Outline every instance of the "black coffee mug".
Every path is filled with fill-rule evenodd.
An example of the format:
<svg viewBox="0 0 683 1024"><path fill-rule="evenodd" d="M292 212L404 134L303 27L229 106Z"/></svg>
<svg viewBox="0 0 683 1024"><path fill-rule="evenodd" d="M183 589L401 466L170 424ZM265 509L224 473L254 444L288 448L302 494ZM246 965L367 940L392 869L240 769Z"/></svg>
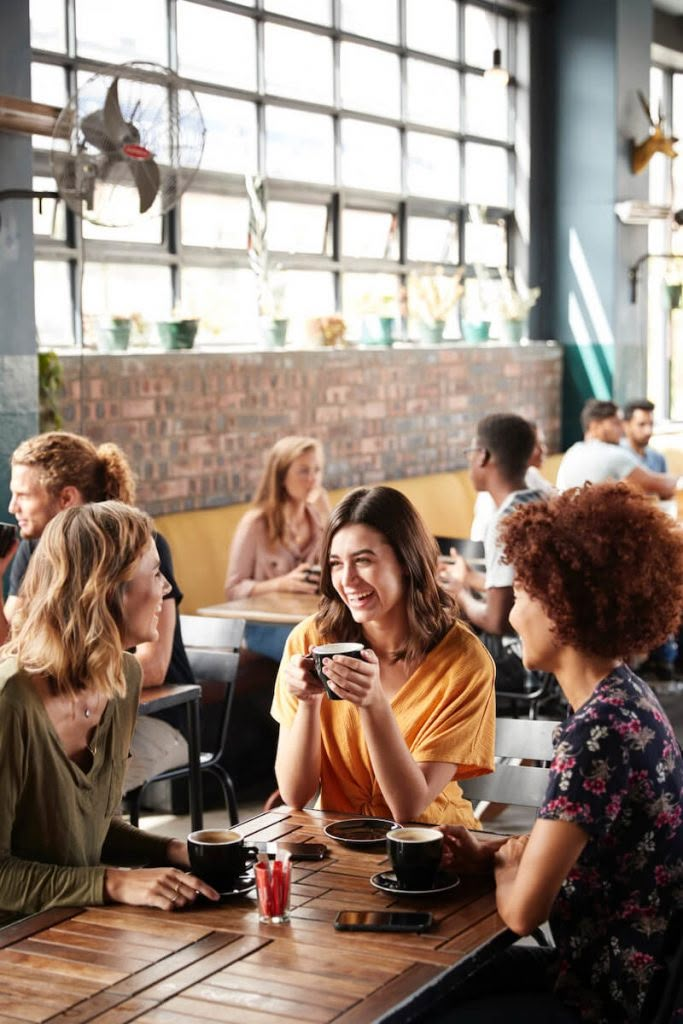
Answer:
<svg viewBox="0 0 683 1024"><path fill-rule="evenodd" d="M237 831L225 829L205 829L189 834L187 841L191 866L194 873L219 891L226 891L234 887L238 879L257 861L258 853L257 847L245 846L243 837Z"/></svg>
<svg viewBox="0 0 683 1024"><path fill-rule="evenodd" d="M320 645L312 648L312 656L314 660L316 672L323 686L328 697L333 700L338 700L342 699L329 687L328 678L323 669L323 658L331 658L337 655L343 655L347 657L361 658L361 653L364 648L361 643L334 643L332 644Z"/></svg>
<svg viewBox="0 0 683 1024"><path fill-rule="evenodd" d="M429 890L435 882L441 861L443 842L443 835L438 829L416 826L412 827L394 829L387 833L386 844L389 857L398 883L407 890Z"/></svg>

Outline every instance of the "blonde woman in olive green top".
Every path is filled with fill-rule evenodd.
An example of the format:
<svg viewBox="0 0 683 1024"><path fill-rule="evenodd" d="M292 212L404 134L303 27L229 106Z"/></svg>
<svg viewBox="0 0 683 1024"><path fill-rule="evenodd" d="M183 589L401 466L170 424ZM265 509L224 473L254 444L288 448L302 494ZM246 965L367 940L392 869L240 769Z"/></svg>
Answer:
<svg viewBox="0 0 683 1024"><path fill-rule="evenodd" d="M13 621L10 640L0 651L0 915L35 912L52 906L98 904L109 901L171 909L192 903L199 893L216 900L219 894L184 869L190 867L185 842L146 834L116 817L141 685L141 667L124 649L154 639L166 583L159 570L159 560L147 515L118 502L104 502L66 509L51 520L32 559L24 582L22 607Z"/></svg>

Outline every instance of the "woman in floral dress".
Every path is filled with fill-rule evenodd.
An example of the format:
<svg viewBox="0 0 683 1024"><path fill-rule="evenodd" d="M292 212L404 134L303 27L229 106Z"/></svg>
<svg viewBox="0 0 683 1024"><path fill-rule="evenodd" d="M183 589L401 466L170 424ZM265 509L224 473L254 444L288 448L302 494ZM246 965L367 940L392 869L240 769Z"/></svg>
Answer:
<svg viewBox="0 0 683 1024"><path fill-rule="evenodd" d="M568 491L548 502L519 507L502 530L506 556L516 569L515 605L509 619L522 639L525 666L555 673L570 705L570 716L557 728L548 789L530 835L486 842L457 827L446 829L447 860L459 870L494 870L498 911L511 930L524 936L549 919L555 948L513 947L475 977L443 1014L459 1024L474 1022L644 1022L652 1019L652 1008L664 979L663 952L666 942L680 940L683 905L683 758L673 730L652 690L625 663L629 655L652 649L679 623L683 606L683 530L626 484L606 484Z"/></svg>

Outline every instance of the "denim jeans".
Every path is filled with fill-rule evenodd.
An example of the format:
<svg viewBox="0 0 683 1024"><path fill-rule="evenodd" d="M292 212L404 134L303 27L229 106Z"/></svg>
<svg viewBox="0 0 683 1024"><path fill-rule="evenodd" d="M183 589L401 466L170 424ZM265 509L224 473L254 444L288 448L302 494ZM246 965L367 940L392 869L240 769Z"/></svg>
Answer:
<svg viewBox="0 0 683 1024"><path fill-rule="evenodd" d="M263 655L279 663L281 659L286 641L292 628L290 625L270 625L251 622L247 622L245 632L245 638L246 646L252 651Z"/></svg>

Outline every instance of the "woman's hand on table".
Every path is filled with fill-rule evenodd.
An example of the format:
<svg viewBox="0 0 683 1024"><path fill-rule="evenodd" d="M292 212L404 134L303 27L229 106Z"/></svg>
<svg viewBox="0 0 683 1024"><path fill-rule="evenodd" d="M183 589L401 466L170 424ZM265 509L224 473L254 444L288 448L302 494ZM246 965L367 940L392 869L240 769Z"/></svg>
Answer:
<svg viewBox="0 0 683 1024"><path fill-rule="evenodd" d="M294 655L284 669L285 682L290 693L300 701L313 704L321 701L324 695L324 690L316 673L312 656Z"/></svg>
<svg viewBox="0 0 683 1024"><path fill-rule="evenodd" d="M507 837L481 837L461 825L447 826L440 827L444 835L444 842L442 858L443 869L463 874L484 874L493 872L495 853L508 842Z"/></svg>
<svg viewBox="0 0 683 1024"><path fill-rule="evenodd" d="M379 663L375 652L366 647L359 658L338 655L323 660L323 668L332 689L340 697L361 708L370 708L373 704L387 700L381 684Z"/></svg>
<svg viewBox="0 0 683 1024"><path fill-rule="evenodd" d="M168 911L185 907L193 903L200 893L212 901L217 901L220 897L219 893L196 876L174 867L127 869L107 868L105 872L104 891L107 901L135 906L149 906Z"/></svg>
<svg viewBox="0 0 683 1024"><path fill-rule="evenodd" d="M288 573L277 578L277 585L276 589L283 592L302 593L314 595L318 592L318 583L310 582L310 578L307 574L311 569L310 563L301 563Z"/></svg>

